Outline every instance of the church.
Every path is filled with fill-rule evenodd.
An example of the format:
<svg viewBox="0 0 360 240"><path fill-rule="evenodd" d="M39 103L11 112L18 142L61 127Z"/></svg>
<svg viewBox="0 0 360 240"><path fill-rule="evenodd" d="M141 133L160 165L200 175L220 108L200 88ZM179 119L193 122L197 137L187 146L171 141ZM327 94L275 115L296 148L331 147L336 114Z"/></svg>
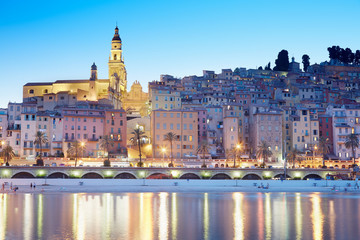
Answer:
<svg viewBox="0 0 360 240"><path fill-rule="evenodd" d="M98 79L97 68L94 62L91 67L89 79L79 80L58 80L54 82L36 82L28 83L23 86L23 102L37 102L37 111L52 111L64 107L74 107L79 102L97 102L106 105L110 105L116 109L122 109L122 100L126 94L127 82L127 74L122 53L122 42L119 33L118 27L116 26L114 35L111 42L111 49L108 63L109 75L109 79Z"/></svg>

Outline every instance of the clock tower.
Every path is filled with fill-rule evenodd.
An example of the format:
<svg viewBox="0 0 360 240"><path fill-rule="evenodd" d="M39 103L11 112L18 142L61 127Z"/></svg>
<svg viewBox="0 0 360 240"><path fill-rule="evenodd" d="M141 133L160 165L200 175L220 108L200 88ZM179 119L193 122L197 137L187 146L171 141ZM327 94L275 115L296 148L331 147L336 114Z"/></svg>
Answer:
<svg viewBox="0 0 360 240"><path fill-rule="evenodd" d="M114 36L111 43L111 51L108 64L109 70L109 90L108 88L109 98L113 104L115 109L118 109L122 107L121 101L126 92L127 82L127 75L123 57L122 54L122 43L121 39L119 35L119 30L116 25Z"/></svg>

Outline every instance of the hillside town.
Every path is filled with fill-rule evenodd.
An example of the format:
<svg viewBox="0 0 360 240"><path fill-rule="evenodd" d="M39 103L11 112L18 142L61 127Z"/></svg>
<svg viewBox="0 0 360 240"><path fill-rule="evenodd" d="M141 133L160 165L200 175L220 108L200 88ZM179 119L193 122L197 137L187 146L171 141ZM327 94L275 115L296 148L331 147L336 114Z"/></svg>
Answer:
<svg viewBox="0 0 360 240"><path fill-rule="evenodd" d="M51 82L29 82L23 86L23 103L9 102L8 107L0 110L0 136L2 150L11 145L15 159L35 160L37 157L69 159L79 158L89 160L106 158L121 161L136 161L143 159L149 167L157 161L166 166L170 161L176 165L188 164L193 160L194 164L210 165L216 167L264 166L268 165L283 166L286 160L289 166L317 168L322 167L346 168L355 163L360 156L358 136L360 132L360 97L359 88L360 76L359 53L349 55L352 61L347 61L336 53L336 48L329 48L330 60L317 64L310 64L308 56L303 59L304 68L293 58L289 62L287 50L280 51L278 58L287 59L285 68L279 64L272 70L269 63L265 68L249 69L239 67L235 69L222 69L220 73L210 70L204 70L202 76L187 76L180 78L169 75L161 75L159 81L148 82L148 93L143 91L141 84L136 80L127 92L127 74L123 57L122 42L117 26L111 42L108 79L98 79L97 65L93 63L90 68L90 77L82 80L58 80ZM43 141L38 141L37 135L40 131Z"/></svg>

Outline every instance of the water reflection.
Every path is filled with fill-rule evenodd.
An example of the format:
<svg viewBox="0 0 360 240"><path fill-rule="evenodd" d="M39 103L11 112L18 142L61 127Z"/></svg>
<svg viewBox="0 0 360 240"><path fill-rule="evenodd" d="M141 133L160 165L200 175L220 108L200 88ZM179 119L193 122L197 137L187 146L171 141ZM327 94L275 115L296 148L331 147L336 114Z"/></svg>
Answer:
<svg viewBox="0 0 360 240"><path fill-rule="evenodd" d="M177 235L177 217L178 219L177 210L178 206L177 205L177 193L172 193L171 200L172 198L171 207L171 215L172 231L171 229L172 235L172 239L176 239Z"/></svg>
<svg viewBox="0 0 360 240"><path fill-rule="evenodd" d="M234 229L234 239L236 240L240 240L244 239L244 215L242 206L243 194L238 192L237 193L233 193L234 205L234 212L233 217L234 225L233 223Z"/></svg>
<svg viewBox="0 0 360 240"><path fill-rule="evenodd" d="M295 213L296 211L295 217L296 235L296 239L298 240L302 239L302 216L301 199L301 195L300 193L296 193L295 200Z"/></svg>
<svg viewBox="0 0 360 240"><path fill-rule="evenodd" d="M37 235L40 240L42 238L43 224L43 195L41 194L39 194L37 198L38 198L38 202L37 209L38 209L37 214Z"/></svg>
<svg viewBox="0 0 360 240"><path fill-rule="evenodd" d="M265 221L266 235L266 239L271 239L272 235L272 224L271 207L271 200L270 193L266 193L265 196Z"/></svg>
<svg viewBox="0 0 360 240"><path fill-rule="evenodd" d="M204 208L203 218L204 220L204 238L205 240L209 239L209 208L209 204L208 193L204 193L204 204L203 202Z"/></svg>
<svg viewBox="0 0 360 240"><path fill-rule="evenodd" d="M0 194L0 239L134 239L273 239L360 239L356 221L349 222L349 218L360 211L359 201L360 195L340 194L323 194L319 193L309 194L298 193L292 194L274 193L142 193L70 194L66 193L52 194Z"/></svg>
<svg viewBox="0 0 360 240"><path fill-rule="evenodd" d="M33 220L33 213L34 215L33 206L33 195L31 194L25 194L24 205L24 213L23 222L27 224L23 224L24 239L32 239Z"/></svg>
<svg viewBox="0 0 360 240"><path fill-rule="evenodd" d="M162 192L163 193L159 193L160 200L159 213L159 238L160 240L164 239L168 239L168 208L167 203L168 197L168 193Z"/></svg>
<svg viewBox="0 0 360 240"><path fill-rule="evenodd" d="M313 228L313 239L317 240L322 239L323 239L323 219L324 217L321 208L321 199L318 193L314 193L311 198L312 206L312 212L311 216Z"/></svg>
<svg viewBox="0 0 360 240"><path fill-rule="evenodd" d="M8 195L6 194L0 194L0 237L1 239L5 239L5 235L7 230L7 208L8 202L7 204Z"/></svg>

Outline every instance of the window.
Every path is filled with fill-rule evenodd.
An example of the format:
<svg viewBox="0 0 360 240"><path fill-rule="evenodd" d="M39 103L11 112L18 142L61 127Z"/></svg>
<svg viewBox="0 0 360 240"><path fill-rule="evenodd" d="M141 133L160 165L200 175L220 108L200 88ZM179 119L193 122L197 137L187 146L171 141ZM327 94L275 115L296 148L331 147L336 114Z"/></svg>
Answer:
<svg viewBox="0 0 360 240"><path fill-rule="evenodd" d="M157 123L156 125L156 129L160 129L160 123Z"/></svg>
<svg viewBox="0 0 360 240"><path fill-rule="evenodd" d="M192 113L190 113L189 116L189 118L192 118Z"/></svg>
<svg viewBox="0 0 360 240"><path fill-rule="evenodd" d="M29 92L29 94L34 94L34 90L32 89L30 89Z"/></svg>
<svg viewBox="0 0 360 240"><path fill-rule="evenodd" d="M183 129L186 130L187 130L187 124L184 124L184 125Z"/></svg>
<svg viewBox="0 0 360 240"><path fill-rule="evenodd" d="M180 130L180 124L177 124L177 130Z"/></svg>
<svg viewBox="0 0 360 240"><path fill-rule="evenodd" d="M189 130L192 130L193 129L193 125L191 124L189 124Z"/></svg>
<svg viewBox="0 0 360 240"><path fill-rule="evenodd" d="M173 130L173 123L170 123L170 129Z"/></svg>
<svg viewBox="0 0 360 240"><path fill-rule="evenodd" d="M163 123L163 130L166 130L167 126L167 124L165 123Z"/></svg>

